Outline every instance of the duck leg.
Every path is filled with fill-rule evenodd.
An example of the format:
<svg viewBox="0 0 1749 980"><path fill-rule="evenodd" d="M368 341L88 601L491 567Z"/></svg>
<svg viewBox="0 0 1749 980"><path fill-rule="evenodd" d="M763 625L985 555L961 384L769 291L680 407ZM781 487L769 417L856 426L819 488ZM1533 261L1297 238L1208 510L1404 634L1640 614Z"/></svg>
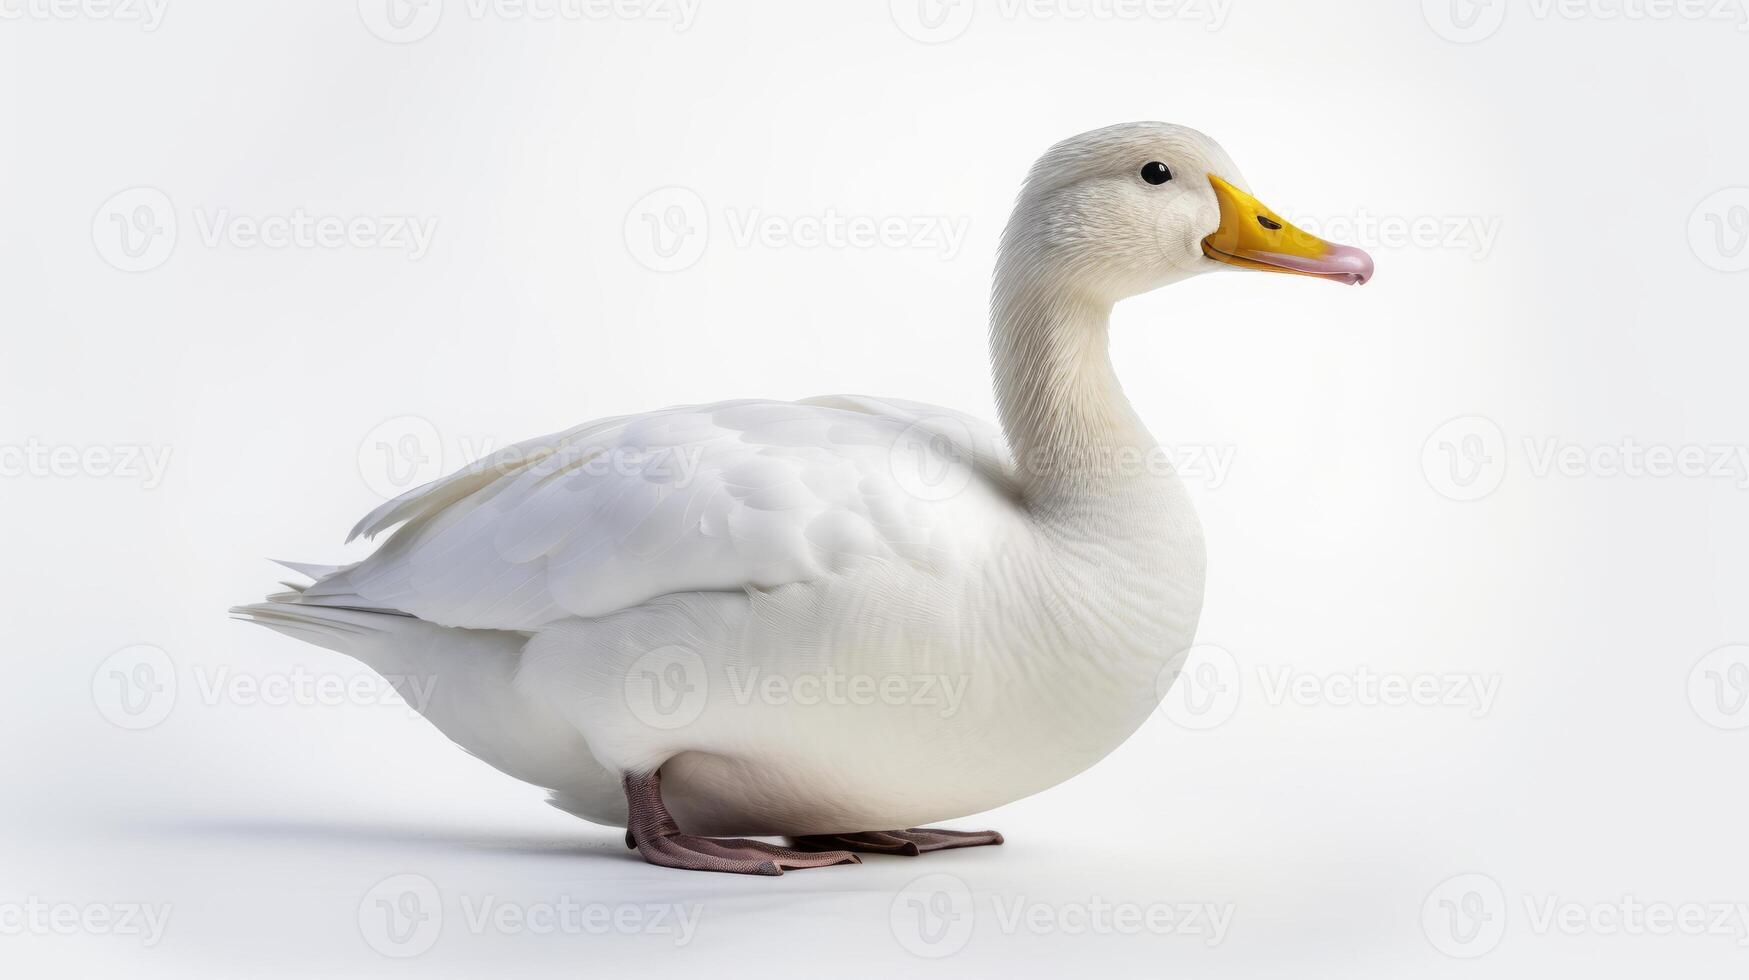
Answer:
<svg viewBox="0 0 1749 980"><path fill-rule="evenodd" d="M926 828L912 828L905 830L865 832L848 834L803 836L787 838L791 844L801 850L825 851L832 849L911 856L930 851L986 845L1001 845L1005 840L997 831L960 831Z"/></svg>
<svg viewBox="0 0 1749 980"><path fill-rule="evenodd" d="M712 838L682 834L666 809L660 794L660 771L644 774L625 773L622 782L628 805L627 843L649 863L678 869L764 875L780 875L786 870L860 863L860 859L848 851L819 848L793 849L741 838Z"/></svg>

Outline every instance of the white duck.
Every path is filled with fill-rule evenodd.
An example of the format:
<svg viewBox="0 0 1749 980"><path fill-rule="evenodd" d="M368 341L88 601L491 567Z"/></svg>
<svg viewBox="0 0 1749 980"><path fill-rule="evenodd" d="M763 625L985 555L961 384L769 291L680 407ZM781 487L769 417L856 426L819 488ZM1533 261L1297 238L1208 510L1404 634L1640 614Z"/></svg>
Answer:
<svg viewBox="0 0 1749 980"><path fill-rule="evenodd" d="M854 850L900 853L1001 842L1000 834L900 828L977 813L1041 791L1093 765L1149 717L1192 641L1204 592L1204 542L1189 498L1123 394L1107 355L1108 316L1117 300L1230 265L1365 283L1373 269L1365 253L1307 236L1252 198L1224 150L1200 133L1170 124L1135 122L1086 133L1053 146L1032 169L1004 235L994 281L990 336L1001 431L949 409L855 396L705 404L603 420L521 444L380 506L352 531L355 537L402 526L367 560L342 568L292 566L316 581L234 613L349 656L431 695L419 709L452 740L503 771L551 790L555 805L592 821L627 828L627 840L650 862L671 867L762 874L855 861ZM716 835L789 835L791 847Z"/></svg>

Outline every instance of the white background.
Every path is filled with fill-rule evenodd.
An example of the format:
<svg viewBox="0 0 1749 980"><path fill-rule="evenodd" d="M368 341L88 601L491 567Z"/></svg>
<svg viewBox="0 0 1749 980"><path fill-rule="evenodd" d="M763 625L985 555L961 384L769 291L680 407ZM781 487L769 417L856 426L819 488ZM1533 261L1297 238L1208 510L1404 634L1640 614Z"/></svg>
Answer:
<svg viewBox="0 0 1749 980"><path fill-rule="evenodd" d="M1749 533L1744 314L1749 261L1748 35L1740 6L1576 3L1039 2L698 3L685 23L652 2L581 20L431 0L397 31L377 1L136 4L0 0L0 372L0 639L0 965L9 975L548 974L894 975L1538 976L1569 962L1596 976L1743 976L1749 912L1686 929L1618 910L1749 903L1749 729ZM1131 118L1181 121L1220 139L1267 204L1376 255L1378 277L1363 290L1280 276L1209 276L1120 306L1114 356L1139 411L1168 444L1232 464L1190 484L1209 539L1208 599L1189 694L1096 768L1057 789L961 824L1001 828L1007 846L755 879L664 871L455 748L406 709L359 696L271 703L231 684L358 676L350 660L226 619L224 609L274 588L269 558L352 560L343 532L382 497L493 447L602 415L728 397L867 391L990 413L984 312L994 245L1026 166L1056 139ZM955 254L931 239L859 247L785 239L828 213L967 230ZM567 900L624 911L618 930L540 934L468 921L483 903L535 910ZM1081 916L1098 902L1142 912L1210 905L1231 920L1123 935ZM248 228L298 214L358 220L352 242L253 243ZM1347 681L1438 684L1432 703L1347 703ZM156 943L95 918L135 903L170 908ZM422 255L367 236L405 216L436 226ZM641 917L674 902L699 915L686 938ZM31 902L71 906L87 923L63 929L28 918ZM938 935L908 902L940 894L955 914ZM382 898L426 917L419 931L389 933ZM169 457L162 474L118 462L136 450ZM672 217L694 234L651 247ZM763 240L739 234L753 215L775 223ZM1669 472L1684 451L1717 472ZM1315 690L1281 696L1284 675Z"/></svg>

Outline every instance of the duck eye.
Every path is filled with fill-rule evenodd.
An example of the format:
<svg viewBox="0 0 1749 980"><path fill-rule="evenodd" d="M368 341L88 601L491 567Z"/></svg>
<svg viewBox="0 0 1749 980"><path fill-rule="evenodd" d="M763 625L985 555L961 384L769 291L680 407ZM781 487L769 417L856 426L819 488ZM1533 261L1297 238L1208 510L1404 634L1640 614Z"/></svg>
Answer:
<svg viewBox="0 0 1749 980"><path fill-rule="evenodd" d="M1142 179L1152 185L1159 185L1170 181L1173 175L1167 165L1158 161L1152 161L1145 164L1141 170Z"/></svg>

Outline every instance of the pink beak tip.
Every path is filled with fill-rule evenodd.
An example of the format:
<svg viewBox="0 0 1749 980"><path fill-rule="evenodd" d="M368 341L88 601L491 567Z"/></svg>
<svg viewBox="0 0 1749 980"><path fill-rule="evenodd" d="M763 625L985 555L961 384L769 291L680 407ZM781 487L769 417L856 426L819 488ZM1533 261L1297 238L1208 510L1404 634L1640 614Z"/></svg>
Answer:
<svg viewBox="0 0 1749 980"><path fill-rule="evenodd" d="M1375 268L1374 261L1368 253L1356 247L1343 245L1332 245L1330 254L1320 261L1320 273L1351 285L1364 285L1372 278Z"/></svg>

